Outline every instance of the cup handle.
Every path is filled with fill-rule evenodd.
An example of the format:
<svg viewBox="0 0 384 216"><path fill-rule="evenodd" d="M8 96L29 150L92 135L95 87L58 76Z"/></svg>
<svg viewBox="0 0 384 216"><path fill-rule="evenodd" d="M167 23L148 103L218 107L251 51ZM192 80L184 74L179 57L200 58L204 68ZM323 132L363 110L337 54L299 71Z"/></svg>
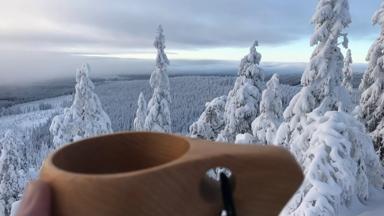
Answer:
<svg viewBox="0 0 384 216"><path fill-rule="evenodd" d="M234 177L234 186L233 195L236 208L237 214L242 216L267 215L278 215L298 188L303 180L303 175L300 167L293 156L286 150L275 146L227 144L188 138L190 145L188 152L173 165L171 170L174 175L182 175L178 182L186 184L185 196L188 196L192 206L202 208L195 208L195 215L217 215L217 209L222 208L222 204L221 199L214 199L215 195L210 195L207 191L207 183L204 177L209 169L217 167L224 167L229 169Z"/></svg>

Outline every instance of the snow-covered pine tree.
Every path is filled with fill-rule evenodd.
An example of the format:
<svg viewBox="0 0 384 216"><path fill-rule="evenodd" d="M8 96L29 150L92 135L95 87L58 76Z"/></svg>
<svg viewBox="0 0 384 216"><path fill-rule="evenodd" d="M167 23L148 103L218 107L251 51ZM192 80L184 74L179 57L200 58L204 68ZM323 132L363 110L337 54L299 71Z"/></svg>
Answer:
<svg viewBox="0 0 384 216"><path fill-rule="evenodd" d="M224 113L226 101L227 96L223 96L212 99L214 100L206 103L204 112L200 115L199 119L190 126L190 136L196 138L211 140L215 140L219 132L224 128L225 124L224 117Z"/></svg>
<svg viewBox="0 0 384 216"><path fill-rule="evenodd" d="M303 153L305 160L301 161L304 169L305 177L304 183L286 207L282 215L308 216L306 215L326 216L339 215L339 211L343 208L349 207L354 202L359 201L363 204L369 197L369 189L380 189L383 185L383 181L382 177L383 171L378 158L374 151L371 139L366 133L363 125L349 114L341 111L328 111L323 116L320 112L315 111L309 114L309 123L303 130L302 136L294 141L306 143L311 147Z"/></svg>
<svg viewBox="0 0 384 216"><path fill-rule="evenodd" d="M144 131L145 129L144 127L147 110L147 106L146 101L142 92L141 92L138 99L138 107L136 113L136 117L135 117L133 125L133 129L136 131Z"/></svg>
<svg viewBox="0 0 384 216"><path fill-rule="evenodd" d="M343 80L342 82L344 87L351 93L351 92L353 88L352 80L353 76L352 63L353 63L352 58L351 51L352 50L348 49L344 58L344 64L342 74L343 72Z"/></svg>
<svg viewBox="0 0 384 216"><path fill-rule="evenodd" d="M53 118L51 125L49 129L53 137L53 144L57 147L80 139L113 132L112 131L110 117L105 112L98 97L94 92L94 85L89 76L90 69L88 64L84 64L77 70L75 92L73 103L70 107L65 109L63 114L58 115Z"/></svg>
<svg viewBox="0 0 384 216"><path fill-rule="evenodd" d="M375 77L377 73L376 71L382 69L377 67L378 63L378 59L382 57L384 54L383 50L384 42L384 2L383 0L379 8L375 13L372 18L372 22L375 26L377 24L381 26L381 32L379 36L374 42L371 46L369 50L367 55L366 60L369 61L367 70L365 72L362 80L359 87L360 91L362 92L368 89L375 81Z"/></svg>
<svg viewBox="0 0 384 216"><path fill-rule="evenodd" d="M264 76L262 70L259 66L261 58L261 54L257 52L256 47L258 46L258 42L256 40L250 49L250 53L244 57L241 61L237 79L236 79L234 87L229 93L225 107L225 128L220 133L217 138L218 141L230 142L234 142L237 134L248 133L252 133L251 125L252 121L257 117L259 109L259 105L261 97L261 93L264 86Z"/></svg>
<svg viewBox="0 0 384 216"><path fill-rule="evenodd" d="M8 130L0 141L2 146L0 160L0 216L7 216L10 214L11 208L12 203L18 200L21 194L28 179L28 171L26 161L26 157L25 144L14 131Z"/></svg>
<svg viewBox="0 0 384 216"><path fill-rule="evenodd" d="M280 83L278 75L274 74L271 79L267 83L267 88L263 91L262 95L262 99L260 105L260 114L252 123L252 127L253 135L255 138L255 142L262 144L272 144L277 130L282 121L282 113L283 113L281 92Z"/></svg>
<svg viewBox="0 0 384 216"><path fill-rule="evenodd" d="M363 79L360 85L360 89L364 91L360 100L360 112L359 117L364 123L373 140L375 148L379 155L381 160L384 161L384 112L384 56L383 52L384 40L384 0L379 9L373 17L373 23L381 25L381 34L371 47L368 54L368 59L369 61L368 68L363 77Z"/></svg>
<svg viewBox="0 0 384 216"><path fill-rule="evenodd" d="M284 121L279 128L276 136L275 143L291 148L292 140L301 134L307 123L306 115L322 104L323 113L330 110L347 110L351 109L351 101L348 93L345 88L341 85L342 79L343 57L339 47L338 38L343 37L343 45L346 49L348 45L347 35L342 32L351 22L349 11L349 5L347 0L319 0L316 10L311 22L315 25L315 30L311 38L311 45L316 47L312 55L309 63L302 76L301 83L303 87L299 93L294 96L289 105L284 112ZM300 154L300 148L298 154Z"/></svg>
<svg viewBox="0 0 384 216"><path fill-rule="evenodd" d="M153 90L153 94L148 104L148 112L145 121L145 130L148 131L167 132L171 132L171 124L170 105L171 101L169 80L167 70L167 66L169 65L169 61L164 51L165 47L165 39L162 26L160 25L158 28L158 33L154 42L154 46L157 50L156 66L150 77L150 85Z"/></svg>

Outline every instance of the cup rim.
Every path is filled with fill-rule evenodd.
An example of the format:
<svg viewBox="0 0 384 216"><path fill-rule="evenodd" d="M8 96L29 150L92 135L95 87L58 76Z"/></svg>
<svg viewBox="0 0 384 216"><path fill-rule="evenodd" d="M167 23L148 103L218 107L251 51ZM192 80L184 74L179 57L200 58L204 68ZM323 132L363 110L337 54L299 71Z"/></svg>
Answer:
<svg viewBox="0 0 384 216"><path fill-rule="evenodd" d="M125 177L133 175L143 174L163 169L179 162L183 158L187 155L191 148L191 143L189 139L179 135L157 132L133 132L127 131L125 132L119 132L101 135L83 139L76 141L72 143L66 144L58 149L49 154L49 155L44 161L41 170L49 169L51 171L66 175L86 177L93 178L91 177L104 178L116 178ZM146 135L167 136L173 139L178 139L186 144L186 149L178 156L171 160L157 165L151 166L144 168L135 170L111 173L90 173L76 172L65 169L55 164L54 159L58 154L66 149L73 147L73 145L78 145L84 142L88 142L92 140L96 140L102 138L110 137L115 136L121 136L123 135Z"/></svg>

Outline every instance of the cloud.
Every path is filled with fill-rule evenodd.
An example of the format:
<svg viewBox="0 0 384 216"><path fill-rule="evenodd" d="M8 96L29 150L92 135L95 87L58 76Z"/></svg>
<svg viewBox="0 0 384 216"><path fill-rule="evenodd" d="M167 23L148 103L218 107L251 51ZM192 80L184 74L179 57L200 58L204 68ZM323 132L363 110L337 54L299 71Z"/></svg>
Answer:
<svg viewBox="0 0 384 216"><path fill-rule="evenodd" d="M262 44L277 45L286 43L306 37L314 30L309 21L318 1L312 0L244 0L240 1L234 0L144 0L68 0L64 1L54 0L36 0L32 3L19 0L13 0L4 4L0 10L0 19L4 22L0 26L0 39L3 44L22 44L36 49L81 46L87 48L98 46L117 48L125 47L130 48L146 48L151 47L156 26L160 23L165 27L166 34L169 47L191 49L205 47L241 47L248 46L255 39L261 40ZM379 0L364 2L360 0L352 0L350 4L354 22L351 26L349 34L353 37L365 37L377 33L370 23L370 16L378 6Z"/></svg>
<svg viewBox="0 0 384 216"><path fill-rule="evenodd" d="M162 24L165 29L167 44L167 52L172 60L179 59L218 59L237 60L229 66L225 64L212 64L208 66L197 61L193 64L180 61L170 68L184 72L213 70L224 71L231 71L238 66L238 62L255 39L259 39L264 61L305 61L310 57L309 37L313 30L310 20L318 0L112 0L35 0L31 1L21 0L0 0L0 78L0 84L6 83L11 85L22 81L41 80L73 76L75 68L83 62L90 62L96 74L123 73L147 73L151 71L153 64L137 64L130 60L117 58L123 56L151 56L155 52L152 45L157 25ZM358 56L358 61L363 62L368 46L378 34L379 27L373 27L369 18L378 7L381 0L350 0L350 4L353 22L349 30L354 57ZM108 56L119 56L113 59Z"/></svg>

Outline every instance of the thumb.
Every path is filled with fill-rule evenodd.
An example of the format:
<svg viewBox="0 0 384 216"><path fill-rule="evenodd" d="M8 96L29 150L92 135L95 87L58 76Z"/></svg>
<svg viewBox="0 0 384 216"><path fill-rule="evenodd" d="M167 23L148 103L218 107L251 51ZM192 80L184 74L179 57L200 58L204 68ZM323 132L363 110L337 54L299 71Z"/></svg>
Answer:
<svg viewBox="0 0 384 216"><path fill-rule="evenodd" d="M20 205L17 212L16 216L51 216L51 192L50 188L48 184L41 181L35 181L30 183L25 191Z"/></svg>

